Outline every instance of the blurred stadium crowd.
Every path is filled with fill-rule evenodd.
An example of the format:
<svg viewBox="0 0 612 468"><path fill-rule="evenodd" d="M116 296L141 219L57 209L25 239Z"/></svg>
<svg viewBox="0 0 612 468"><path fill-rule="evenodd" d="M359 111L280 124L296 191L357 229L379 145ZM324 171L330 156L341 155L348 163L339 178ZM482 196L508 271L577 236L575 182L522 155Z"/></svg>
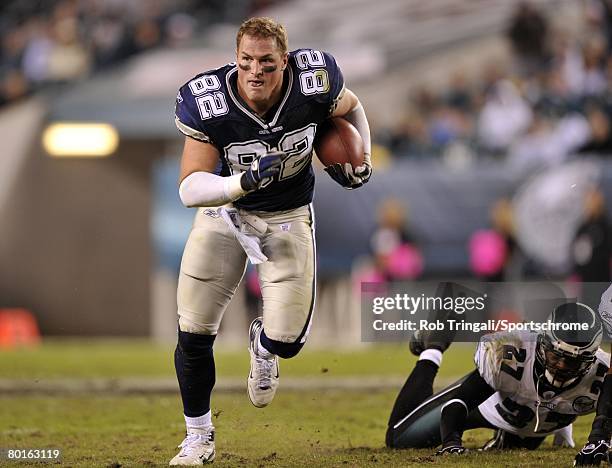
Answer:
<svg viewBox="0 0 612 468"><path fill-rule="evenodd" d="M525 169L560 162L573 152L595 152L607 155L612 148L611 120L612 112L612 54L612 3L608 0L588 0L584 5L584 26L578 35L552 26L546 15L531 3L520 3L508 23L506 34L512 53L511 63L491 62L484 65L478 77L468 77L465 70L457 71L448 77L448 85L439 91L422 86L411 94L405 115L395 127L374 133L379 143L398 158L421 158L448 154L499 158L507 156L511 164Z"/></svg>
<svg viewBox="0 0 612 468"><path fill-rule="evenodd" d="M178 47L188 42L194 35L208 24L223 21L238 20L260 8L272 4L275 0L210 0L203 2L195 0L152 0L145 2L133 0L40 0L30 1L6 0L0 6L1 49L0 54L0 105L14 101L45 87L68 83L85 78L98 71L143 51L160 46Z"/></svg>
<svg viewBox="0 0 612 468"><path fill-rule="evenodd" d="M585 25L579 36L551 26L545 14L528 2L520 3L508 24L507 35L513 51L513 62L507 66L495 61L484 66L478 78L468 77L464 70L453 72L445 89L419 88L412 93L403 116L393 128L378 128L374 135L379 146L399 158L424 158L439 155L508 157L511 164L522 168L558 162L573 152L608 153L612 147L611 117L612 113L612 55L612 3L608 0L586 0L584 9ZM209 24L237 20L281 0L235 0L231 1L159 0L148 1L88 0L21 1L11 0L1 4L0 105L13 101L45 87L81 79L145 50L160 46L179 47L188 43Z"/></svg>

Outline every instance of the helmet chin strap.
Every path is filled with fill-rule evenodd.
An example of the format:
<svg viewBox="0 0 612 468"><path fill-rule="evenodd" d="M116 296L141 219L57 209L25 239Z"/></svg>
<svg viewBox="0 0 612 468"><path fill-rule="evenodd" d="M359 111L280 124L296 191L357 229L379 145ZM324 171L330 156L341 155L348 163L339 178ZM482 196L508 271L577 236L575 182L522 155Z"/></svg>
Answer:
<svg viewBox="0 0 612 468"><path fill-rule="evenodd" d="M550 373L548 369L545 369L545 371L544 375L548 383L553 386L557 388L562 388L574 382L578 377L574 377L566 381L560 381L556 379L555 379L554 375Z"/></svg>

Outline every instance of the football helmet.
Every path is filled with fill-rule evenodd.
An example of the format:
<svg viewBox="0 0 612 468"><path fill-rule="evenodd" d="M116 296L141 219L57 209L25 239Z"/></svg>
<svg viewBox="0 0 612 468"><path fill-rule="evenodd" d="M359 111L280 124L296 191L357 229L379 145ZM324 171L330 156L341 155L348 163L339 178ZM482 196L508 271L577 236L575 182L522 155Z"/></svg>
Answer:
<svg viewBox="0 0 612 468"><path fill-rule="evenodd" d="M549 317L550 329L540 334L539 333L536 351L536 361L541 375L546 383L554 388L559 389L569 386L587 373L596 360L595 354L602 340L602 327L601 322L593 310L585 304L577 303L567 303L557 306ZM570 324L589 324L585 329L577 330L568 326Z"/></svg>

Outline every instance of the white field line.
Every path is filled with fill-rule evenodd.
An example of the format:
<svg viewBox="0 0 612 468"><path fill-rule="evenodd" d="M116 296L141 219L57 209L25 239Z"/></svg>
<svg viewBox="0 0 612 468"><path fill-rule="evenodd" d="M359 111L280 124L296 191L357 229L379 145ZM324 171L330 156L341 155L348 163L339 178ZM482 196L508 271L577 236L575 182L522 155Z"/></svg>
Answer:
<svg viewBox="0 0 612 468"><path fill-rule="evenodd" d="M67 395L74 394L129 394L170 393L174 394L178 392L178 385L175 378L124 377L126 378L80 378L18 379L0 379L0 395L49 394ZM281 377L280 389L291 391L324 391L328 390L359 391L376 391L399 390L405 381L406 377L399 376L335 377L315 376L311 377L289 377L285 378ZM227 377L219 377L215 386L215 392L244 392L246 388L246 375L245 378ZM440 388L445 387L457 379L438 378L435 387Z"/></svg>

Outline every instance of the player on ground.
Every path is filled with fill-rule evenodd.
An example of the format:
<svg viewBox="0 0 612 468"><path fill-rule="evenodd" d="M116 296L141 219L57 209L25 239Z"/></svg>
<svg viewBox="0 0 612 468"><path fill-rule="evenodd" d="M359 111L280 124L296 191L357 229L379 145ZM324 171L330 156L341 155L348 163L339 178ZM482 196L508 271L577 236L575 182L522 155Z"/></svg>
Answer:
<svg viewBox="0 0 612 468"><path fill-rule="evenodd" d="M442 359L442 354L452 342L452 334L446 331L422 333L411 345L411 350L420 357L396 400L389 421L386 437L386 445L393 448L434 447L443 444L436 454L463 453L462 435L465 430L477 428L496 429L496 436L483 448L537 448L547 435L555 433L556 442L574 446L571 433L571 424L578 416L593 412L601 395L610 356L598 347L602 338L601 322L594 311L584 304L569 303L558 306L549 319L555 323L589 323L589 329L580 333L565 331L495 333L482 337L475 354L476 369L456 383L433 395L433 382Z"/></svg>
<svg viewBox="0 0 612 468"><path fill-rule="evenodd" d="M278 357L291 358L299 352L306 340L310 328L315 295L315 261L314 222L311 205L314 183L311 157L317 126L330 117L343 117L355 126L364 141L364 164L354 170L339 164L327 169L333 179L350 190L367 182L371 174L369 126L363 108L355 94L345 88L342 74L332 54L309 49L288 52L286 32L283 26L268 18L253 18L242 23L236 38L236 62L198 75L179 90L176 107L176 126L186 137L181 163L179 196L187 207L214 207L198 210L182 259L177 295L179 320L178 343L175 354L175 365L183 403L187 435L171 465L193 465L212 461L215 457L214 430L211 420L210 397L215 381L213 345L223 314L243 275L248 257L257 267L263 298L263 317L253 321L249 330L251 365L247 384L249 400L257 407L264 407L272 401L278 385Z"/></svg>

